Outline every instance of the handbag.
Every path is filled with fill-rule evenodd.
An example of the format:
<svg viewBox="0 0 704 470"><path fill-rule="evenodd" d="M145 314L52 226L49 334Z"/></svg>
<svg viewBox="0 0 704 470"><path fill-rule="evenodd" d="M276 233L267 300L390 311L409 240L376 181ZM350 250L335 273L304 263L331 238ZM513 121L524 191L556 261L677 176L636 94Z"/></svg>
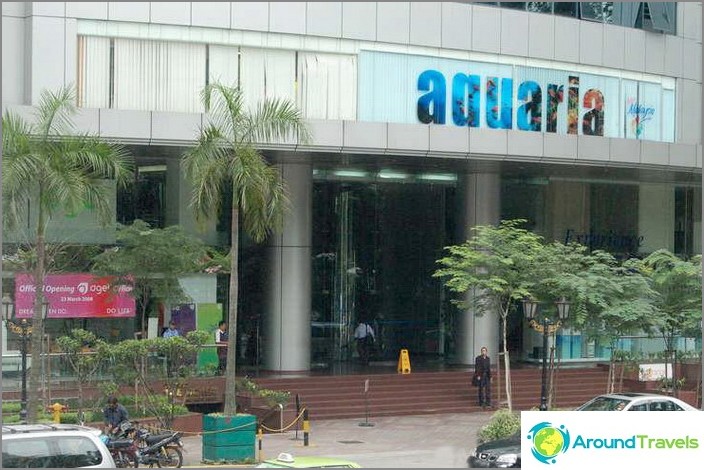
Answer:
<svg viewBox="0 0 704 470"><path fill-rule="evenodd" d="M480 384L480 376L475 374L476 375L473 375L471 383L473 386L478 387Z"/></svg>

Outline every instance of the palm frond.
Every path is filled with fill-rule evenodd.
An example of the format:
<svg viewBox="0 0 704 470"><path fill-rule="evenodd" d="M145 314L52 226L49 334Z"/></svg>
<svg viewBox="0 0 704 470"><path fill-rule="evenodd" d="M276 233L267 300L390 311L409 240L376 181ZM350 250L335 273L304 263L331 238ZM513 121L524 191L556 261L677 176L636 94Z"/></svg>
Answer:
<svg viewBox="0 0 704 470"><path fill-rule="evenodd" d="M244 100L241 91L235 88L226 86L218 82L213 82L206 86L201 93L201 99L204 105L207 117L214 127L218 128L222 134L232 141L237 140L237 136L238 130L242 127L241 123L244 113Z"/></svg>
<svg viewBox="0 0 704 470"><path fill-rule="evenodd" d="M191 206L195 213L197 220L201 221L210 219L220 213L223 204L222 197L222 190L229 176L226 170L229 165L230 156L227 139L223 137L218 128L212 126L202 129L198 145L186 153L183 158L184 170L187 176L194 184L193 194L191 200Z"/></svg>
<svg viewBox="0 0 704 470"><path fill-rule="evenodd" d="M268 142L281 141L294 135L302 143L308 143L311 137L308 129L303 120L302 114L291 100L277 99L271 99L260 103L247 121L247 129L243 139L255 142Z"/></svg>
<svg viewBox="0 0 704 470"><path fill-rule="evenodd" d="M60 136L73 134L75 128L72 119L76 112L76 100L74 88L68 85L60 88L55 92L48 90L44 90L41 94L38 107L36 111L37 121L36 126L38 134L45 139L49 136Z"/></svg>
<svg viewBox="0 0 704 470"><path fill-rule="evenodd" d="M77 169L89 175L102 179L114 179L119 185L123 185L130 179L133 170L131 159L125 148L120 145L106 142L93 135L85 134L71 139L63 139L56 143L56 152L51 152L54 156L64 162L69 166Z"/></svg>

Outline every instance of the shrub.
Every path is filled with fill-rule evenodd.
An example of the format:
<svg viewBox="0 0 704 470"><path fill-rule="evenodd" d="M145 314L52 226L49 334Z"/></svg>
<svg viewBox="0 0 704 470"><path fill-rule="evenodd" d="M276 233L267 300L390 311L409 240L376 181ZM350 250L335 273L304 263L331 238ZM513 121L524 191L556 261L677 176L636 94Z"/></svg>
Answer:
<svg viewBox="0 0 704 470"><path fill-rule="evenodd" d="M506 409L499 409L492 417L489 423L482 427L478 433L478 440L481 443L497 439L507 438L516 432L520 430L520 415L516 413L513 413Z"/></svg>
<svg viewBox="0 0 704 470"><path fill-rule="evenodd" d="M60 417L61 423L68 424L79 424L78 418L77 416L78 412L72 412L70 411L62 413ZM85 423L96 422L102 420L102 415L95 412L89 411L84 411Z"/></svg>

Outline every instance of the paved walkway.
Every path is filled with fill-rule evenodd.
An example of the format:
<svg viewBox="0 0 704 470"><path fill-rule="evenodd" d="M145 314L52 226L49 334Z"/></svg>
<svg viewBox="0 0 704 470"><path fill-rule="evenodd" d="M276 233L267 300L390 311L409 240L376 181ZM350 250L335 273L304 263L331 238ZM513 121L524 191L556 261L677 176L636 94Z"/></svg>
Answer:
<svg viewBox="0 0 704 470"><path fill-rule="evenodd" d="M324 420L311 423L308 448L303 446L303 433L299 431L297 440L294 431L278 434L264 434L262 448L264 459L275 458L280 452L288 452L294 456L333 456L354 461L364 467L385 468L420 468L425 467L466 468L466 460L469 452L476 444L476 437L478 429L488 422L491 416L490 412L476 413L408 416L376 418L370 417L369 421L374 427L359 426L365 419ZM184 438L184 466L204 467L201 461L202 444L200 435Z"/></svg>

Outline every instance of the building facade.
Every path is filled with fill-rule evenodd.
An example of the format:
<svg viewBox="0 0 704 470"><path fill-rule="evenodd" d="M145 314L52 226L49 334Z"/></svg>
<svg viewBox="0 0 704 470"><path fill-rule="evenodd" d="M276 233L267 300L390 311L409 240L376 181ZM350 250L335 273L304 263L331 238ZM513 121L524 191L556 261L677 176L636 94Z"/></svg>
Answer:
<svg viewBox="0 0 704 470"><path fill-rule="evenodd" d="M198 232L188 205L190 189L181 172L180 157L195 141L205 118L199 92L214 80L242 88L247 106L272 97L294 100L311 126L313 141L262 143L267 158L281 169L292 203L282 232L260 247L245 241L242 250L241 330L257 340L257 361L272 370L297 371L344 362L353 357L352 335L358 319L368 319L376 328L382 357L392 361L404 347L415 357L469 364L482 345L499 350L498 321L494 316L456 310L433 272L445 246L466 240L472 226L514 218L527 219L529 228L550 240L575 241L625 257L643 255L663 247L686 257L701 252L701 4L697 2L442 2L193 2L3 2L2 106L29 118L43 90L74 83L77 91L79 128L128 145L137 162L135 181L127 190L115 190L115 221L126 223L139 218L155 226L181 225L211 244L224 246L229 239L227 215ZM50 234L55 241L89 244L111 244L115 229L99 227L87 212L77 218L53 221ZM575 331L563 330L559 340L562 358L579 360L605 354ZM516 318L510 326L510 349L526 359L538 355L539 340ZM204 302L227 302L222 278L207 293L197 293ZM27 233L4 234L4 244L21 242Z"/></svg>

